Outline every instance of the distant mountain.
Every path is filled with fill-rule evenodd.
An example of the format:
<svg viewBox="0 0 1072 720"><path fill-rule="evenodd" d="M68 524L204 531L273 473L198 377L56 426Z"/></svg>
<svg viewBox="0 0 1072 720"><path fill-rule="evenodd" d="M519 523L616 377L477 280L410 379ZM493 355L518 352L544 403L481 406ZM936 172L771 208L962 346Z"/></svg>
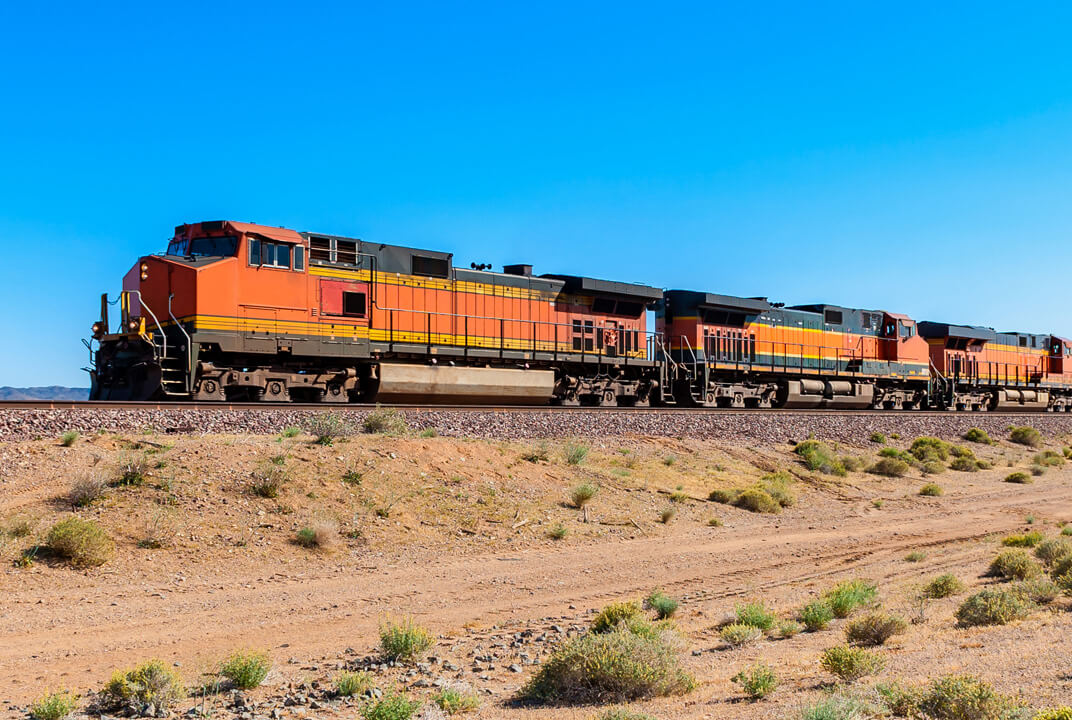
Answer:
<svg viewBox="0 0 1072 720"><path fill-rule="evenodd" d="M22 388L5 387L0 387L0 401L24 401L47 400L68 401L87 400L89 393L89 388L73 388L57 386Z"/></svg>

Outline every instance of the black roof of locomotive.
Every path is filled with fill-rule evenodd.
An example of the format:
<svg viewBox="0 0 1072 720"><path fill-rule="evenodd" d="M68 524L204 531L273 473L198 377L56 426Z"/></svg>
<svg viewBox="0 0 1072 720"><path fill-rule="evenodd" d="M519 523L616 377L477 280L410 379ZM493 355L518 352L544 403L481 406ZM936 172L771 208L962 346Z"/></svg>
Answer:
<svg viewBox="0 0 1072 720"><path fill-rule="evenodd" d="M925 338L954 338L990 341L996 339L997 334L993 329L976 326L966 326L928 321L923 321L918 324L918 333Z"/></svg>
<svg viewBox="0 0 1072 720"><path fill-rule="evenodd" d="M601 280L587 277L555 274L541 274L540 278L559 280L563 282L565 291L569 293L580 294L593 294L610 295L649 302L653 302L662 298L663 294L662 289L640 284Z"/></svg>

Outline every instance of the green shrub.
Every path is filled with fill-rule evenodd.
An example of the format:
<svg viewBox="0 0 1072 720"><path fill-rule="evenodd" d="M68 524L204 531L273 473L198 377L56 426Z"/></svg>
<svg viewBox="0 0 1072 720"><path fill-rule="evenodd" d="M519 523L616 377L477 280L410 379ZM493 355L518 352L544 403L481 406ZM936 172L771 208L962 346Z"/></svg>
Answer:
<svg viewBox="0 0 1072 720"><path fill-rule="evenodd" d="M965 588L964 584L954 575L950 573L945 573L934 578L925 585L922 590L922 596L932 599L939 599L949 597L963 592Z"/></svg>
<svg viewBox="0 0 1072 720"><path fill-rule="evenodd" d="M927 557L926 553L921 551L912 551L905 556L905 561L910 562L920 562Z"/></svg>
<svg viewBox="0 0 1072 720"><path fill-rule="evenodd" d="M332 412L320 412L309 417L304 423L304 429L315 438L314 442L319 445L330 446L339 438L352 435L354 431L353 426L339 414Z"/></svg>
<svg viewBox="0 0 1072 720"><path fill-rule="evenodd" d="M577 445L569 444L564 448L564 454L566 463L573 466L580 465L588 455L589 449L586 445Z"/></svg>
<svg viewBox="0 0 1072 720"><path fill-rule="evenodd" d="M881 645L894 635L903 634L907 629L908 623L901 617L883 612L877 611L852 620L847 625L845 631L848 642L856 645L873 646Z"/></svg>
<svg viewBox="0 0 1072 720"><path fill-rule="evenodd" d="M561 523L557 523L548 531L548 535L551 539L558 540L564 539L568 534L568 529Z"/></svg>
<svg viewBox="0 0 1072 720"><path fill-rule="evenodd" d="M877 596L877 586L872 582L861 579L855 579L840 583L824 593L823 599L830 607L836 618L847 618L856 608L873 603Z"/></svg>
<svg viewBox="0 0 1072 720"><path fill-rule="evenodd" d="M31 703L29 707L29 714L32 720L62 720L72 713L77 706L76 697L68 691L61 691L44 695Z"/></svg>
<svg viewBox="0 0 1072 720"><path fill-rule="evenodd" d="M987 432L977 427L972 427L963 435L963 439L970 442L989 445L994 444Z"/></svg>
<svg viewBox="0 0 1072 720"><path fill-rule="evenodd" d="M869 438L872 443L880 444L884 445L887 440L886 436L882 433L878 432L872 432Z"/></svg>
<svg viewBox="0 0 1072 720"><path fill-rule="evenodd" d="M1034 464L1049 467L1056 467L1062 465L1065 461L1064 455L1051 450L1046 450L1035 455L1033 459Z"/></svg>
<svg viewBox="0 0 1072 720"><path fill-rule="evenodd" d="M741 623L732 623L721 628L720 633L720 638L731 647L736 648L752 643L760 639L763 635L763 631L755 626Z"/></svg>
<svg viewBox="0 0 1072 720"><path fill-rule="evenodd" d="M362 712L363 720L410 720L421 706L419 701L410 699L404 695L391 693L366 705Z"/></svg>
<svg viewBox="0 0 1072 720"><path fill-rule="evenodd" d="M71 516L54 524L48 532L46 543L50 551L55 555L66 560L73 566L79 568L97 567L105 563L114 552L114 542L104 529L93 520L84 520L76 516Z"/></svg>
<svg viewBox="0 0 1072 720"><path fill-rule="evenodd" d="M220 675L229 680L234 687L245 690L258 687L266 678L271 666L270 658L267 652L261 651L239 651L232 654L223 664L220 669Z"/></svg>
<svg viewBox="0 0 1072 720"><path fill-rule="evenodd" d="M1034 604L1021 594L1006 588L987 588L969 597L961 604L956 613L958 624L962 627L994 625L1004 625L1010 622L1027 617L1034 609Z"/></svg>
<svg viewBox="0 0 1072 720"><path fill-rule="evenodd" d="M374 682L370 673L366 672L343 672L335 679L335 695L342 697L349 697L360 696L372 689Z"/></svg>
<svg viewBox="0 0 1072 720"><path fill-rule="evenodd" d="M1032 464L1030 467L1031 474L1034 476L1041 476L1046 473L1046 468L1047 467L1035 464Z"/></svg>
<svg viewBox="0 0 1072 720"><path fill-rule="evenodd" d="M70 447L79 439L79 433L75 431L66 431L61 435L60 440L62 446L66 447Z"/></svg>
<svg viewBox="0 0 1072 720"><path fill-rule="evenodd" d="M916 458L909 452L893 447L884 447L877 452L879 457L884 458L897 459L905 462L910 465L917 462Z"/></svg>
<svg viewBox="0 0 1072 720"><path fill-rule="evenodd" d="M834 619L834 612L828 603L822 600L818 600L807 604L800 610L800 620L809 632L813 632L825 629L829 622Z"/></svg>
<svg viewBox="0 0 1072 720"><path fill-rule="evenodd" d="M1066 555L1072 554L1072 542L1061 538L1057 538L1041 541L1035 548L1035 556L1047 566L1052 566L1061 558Z"/></svg>
<svg viewBox="0 0 1072 720"><path fill-rule="evenodd" d="M388 660L411 661L420 657L434 645L435 640L430 631L407 618L399 622L386 621L380 628L380 644L383 654Z"/></svg>
<svg viewBox="0 0 1072 720"><path fill-rule="evenodd" d="M879 459L868 468L868 473L878 475L889 477L901 477L907 473L909 469L908 463L895 458L884 457Z"/></svg>
<svg viewBox="0 0 1072 720"><path fill-rule="evenodd" d="M674 634L668 630L638 635L621 624L610 632L584 634L568 640L554 651L520 693L523 697L541 702L575 703L622 701L646 697L682 694L694 689L695 681L682 667Z"/></svg>
<svg viewBox="0 0 1072 720"><path fill-rule="evenodd" d="M1058 558L1054 563L1051 572L1052 577L1059 578L1063 576L1072 574L1072 554L1067 554Z"/></svg>
<svg viewBox="0 0 1072 720"><path fill-rule="evenodd" d="M421 438L434 438L438 436L438 431L434 428L425 428L420 431L418 435Z"/></svg>
<svg viewBox="0 0 1072 720"><path fill-rule="evenodd" d="M922 461L936 460L944 462L948 460L951 450L950 444L938 438L924 436L916 439L912 444L909 451L917 460Z"/></svg>
<svg viewBox="0 0 1072 720"><path fill-rule="evenodd" d="M723 527L723 521L716 517L712 517L708 519L707 524L710 527Z"/></svg>
<svg viewBox="0 0 1072 720"><path fill-rule="evenodd" d="M578 485L571 490L570 499L573 506L581 510L587 503L593 499L598 492L599 488L594 484L585 482Z"/></svg>
<svg viewBox="0 0 1072 720"><path fill-rule="evenodd" d="M980 468L980 463L976 458L969 456L957 456L950 464L950 468L957 471L966 472L977 472Z"/></svg>
<svg viewBox="0 0 1072 720"><path fill-rule="evenodd" d="M994 558L989 567L988 574L1008 580L1022 580L1036 577L1041 574L1041 567L1022 549L1002 551Z"/></svg>
<svg viewBox="0 0 1072 720"><path fill-rule="evenodd" d="M891 683L881 683L875 686L875 690L888 713L896 717L917 717L918 711L919 689L905 687L896 682Z"/></svg>
<svg viewBox="0 0 1072 720"><path fill-rule="evenodd" d="M167 711L174 703L185 697L185 691L180 678L176 672L159 660L151 660L130 670L114 673L112 677L101 693L102 704L106 707L113 708L131 704L144 706L151 704L159 711Z"/></svg>
<svg viewBox="0 0 1072 720"><path fill-rule="evenodd" d="M716 502L722 504L733 504L740 494L741 490L731 489L714 489L709 495L709 501Z"/></svg>
<svg viewBox="0 0 1072 720"><path fill-rule="evenodd" d="M479 695L471 690L454 687L444 687L432 696L432 701L448 715L453 716L477 711L481 703Z"/></svg>
<svg viewBox="0 0 1072 720"><path fill-rule="evenodd" d="M674 615L679 607L679 602L675 599L658 590L651 593L645 602L646 606L655 611L656 615L658 619L669 619Z"/></svg>
<svg viewBox="0 0 1072 720"><path fill-rule="evenodd" d="M1053 602L1061 591L1058 585L1048 578L1042 577L1018 582L1011 586L1010 590L1020 594L1036 605L1047 605Z"/></svg>
<svg viewBox="0 0 1072 720"><path fill-rule="evenodd" d="M884 666L884 659L875 653L859 647L836 646L825 650L821 657L821 666L827 671L844 681L851 682L880 672Z"/></svg>
<svg viewBox="0 0 1072 720"><path fill-rule="evenodd" d="M762 602L753 602L736 606L735 613L737 623L754 627L764 631L770 630L774 625L777 619L774 613L768 610Z"/></svg>
<svg viewBox="0 0 1072 720"><path fill-rule="evenodd" d="M288 477L288 473L285 468L272 464L266 464L251 473L252 481L251 488L253 493L260 497L271 499L277 498Z"/></svg>
<svg viewBox="0 0 1072 720"><path fill-rule="evenodd" d="M1021 471L1017 471L1006 475L1005 482L1020 484L1029 484L1033 482L1032 477L1027 473Z"/></svg>
<svg viewBox="0 0 1072 720"><path fill-rule="evenodd" d="M288 439L293 438L297 436L301 433L301 428L296 426L287 426L281 433L281 437Z"/></svg>
<svg viewBox="0 0 1072 720"><path fill-rule="evenodd" d="M805 466L810 470L817 471L827 474L842 476L847 474L844 467L828 446L815 440L806 440L796 445L794 451L802 460Z"/></svg>
<svg viewBox="0 0 1072 720"><path fill-rule="evenodd" d="M1072 536L1072 525L1067 525L1061 528L1061 536Z"/></svg>
<svg viewBox="0 0 1072 720"><path fill-rule="evenodd" d="M1045 537L1043 533L1037 530L1022 534L1010 535L1002 539L1001 544L1007 547L1034 547L1042 542Z"/></svg>
<svg viewBox="0 0 1072 720"><path fill-rule="evenodd" d="M731 681L741 686L745 693L754 700L762 699L774 691L778 683L777 677L770 666L764 663L756 663L742 670L732 677Z"/></svg>
<svg viewBox="0 0 1072 720"><path fill-rule="evenodd" d="M1039 447L1042 443L1042 437L1038 430L1029 426L1012 426L1009 431L1010 433L1009 440L1015 443L1031 447Z"/></svg>
<svg viewBox="0 0 1072 720"><path fill-rule="evenodd" d="M781 512L782 506L776 501L766 492L757 488L751 488L740 492L733 504L738 507L752 512L763 513L776 514Z"/></svg>
<svg viewBox="0 0 1072 720"><path fill-rule="evenodd" d="M1065 707L1042 710L1037 713L1033 716L1032 720L1072 720L1072 707L1066 705Z"/></svg>
<svg viewBox="0 0 1072 720"><path fill-rule="evenodd" d="M921 471L926 475L932 475L944 473L946 469L945 465L939 461L928 461L921 464Z"/></svg>
<svg viewBox="0 0 1072 720"><path fill-rule="evenodd" d="M995 692L990 684L971 676L949 676L933 680L927 688L921 692L917 702L919 710L925 717L935 720L1002 720L1015 707L1011 700Z"/></svg>
<svg viewBox="0 0 1072 720"><path fill-rule="evenodd" d="M943 491L941 487L934 483L925 483L919 491L919 495L924 496L935 497L943 495Z"/></svg>
<svg viewBox="0 0 1072 720"><path fill-rule="evenodd" d="M591 625L592 633L604 633L612 631L620 624L642 616L642 608L636 600L630 600L611 604L603 608L594 618Z"/></svg>

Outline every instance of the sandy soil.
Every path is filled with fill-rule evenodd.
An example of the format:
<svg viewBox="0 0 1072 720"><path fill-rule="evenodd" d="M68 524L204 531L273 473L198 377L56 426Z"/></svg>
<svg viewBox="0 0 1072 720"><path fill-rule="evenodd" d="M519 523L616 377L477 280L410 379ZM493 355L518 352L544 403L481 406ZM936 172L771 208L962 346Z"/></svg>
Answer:
<svg viewBox="0 0 1072 720"><path fill-rule="evenodd" d="M1002 534L1032 526L1054 536L1059 521L1072 520L1072 469L1054 468L1028 486L1001 482L1013 467L1026 468L1032 451L1006 443L974 449L996 467L979 473L946 472L935 478L945 490L943 497L919 497L920 474L892 480L860 473L839 478L807 472L785 446L738 447L724 443L644 438L586 439L592 450L579 466L565 463L566 445L362 436L325 448L305 438L97 435L63 449L54 439L0 444L0 519L34 518L34 535L6 540L0 577L0 711L18 715L25 702L51 688L98 689L114 670L154 656L176 663L191 684L237 647L269 649L276 668L254 698L284 693L303 680L327 682L338 668L376 652L378 626L387 618L410 615L437 633L436 665L420 676L459 678L486 695L480 718L591 718L600 708L516 708L510 700L559 637L586 625L591 612L615 600L644 596L655 587L683 600L678 620L687 634L686 662L700 686L687 696L634 703L634 708L664 719L792 716L831 683L817 662L820 651L843 640L841 627L733 650L722 649L716 626L742 600L758 598L786 615L839 579L864 576L877 582L886 607L908 614L911 588L941 572L956 572L971 588L993 582L982 576ZM929 604L926 620L882 649L888 665L877 679L918 681L941 674L971 672L1039 707L1070 701L1072 684L1067 648L1072 626L1067 598L1013 626L963 630L953 626L954 598ZM97 473L114 477L116 463L133 455L150 460L148 479L141 486L116 488L78 515L95 518L117 538L116 556L97 570L78 571L44 557L24 568L12 562L58 518L73 511L63 496L72 478ZM794 472L800 502L778 515L760 515L706 501L710 489L735 486L780 467ZM783 680L779 691L759 704L746 703L730 677L757 659L773 665ZM278 455L290 477L278 499L259 498L249 492L250 475ZM313 551L291 542L297 528L324 522L340 531L333 548ZM585 480L601 486L586 515L566 503L571 487ZM878 446L865 443L838 448L843 453L873 458ZM401 669L384 669L381 684L414 683ZM162 549L138 548L148 529L166 537ZM353 707L320 708L314 717L354 717ZM569 533L554 541L548 531L561 523ZM665 525L658 516L671 505L677 514ZM921 563L904 560L915 549L927 554ZM548 459L524 459L545 449Z"/></svg>

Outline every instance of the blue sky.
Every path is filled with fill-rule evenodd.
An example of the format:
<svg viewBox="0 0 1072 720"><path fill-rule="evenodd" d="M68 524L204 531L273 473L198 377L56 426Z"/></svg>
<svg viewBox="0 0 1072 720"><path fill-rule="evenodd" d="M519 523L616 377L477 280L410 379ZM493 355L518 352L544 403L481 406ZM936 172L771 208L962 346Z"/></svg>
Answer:
<svg viewBox="0 0 1072 720"><path fill-rule="evenodd" d="M237 219L453 251L458 264L532 262L538 272L576 273L799 303L819 301L905 312L913 317L1071 335L1069 270L1072 266L1072 54L1066 49L1071 5L974 3L530 3L212 3L4 4L0 8L0 217L1 385L87 384L83 346L102 291L114 292L137 255L162 250L174 225L204 219Z"/></svg>

